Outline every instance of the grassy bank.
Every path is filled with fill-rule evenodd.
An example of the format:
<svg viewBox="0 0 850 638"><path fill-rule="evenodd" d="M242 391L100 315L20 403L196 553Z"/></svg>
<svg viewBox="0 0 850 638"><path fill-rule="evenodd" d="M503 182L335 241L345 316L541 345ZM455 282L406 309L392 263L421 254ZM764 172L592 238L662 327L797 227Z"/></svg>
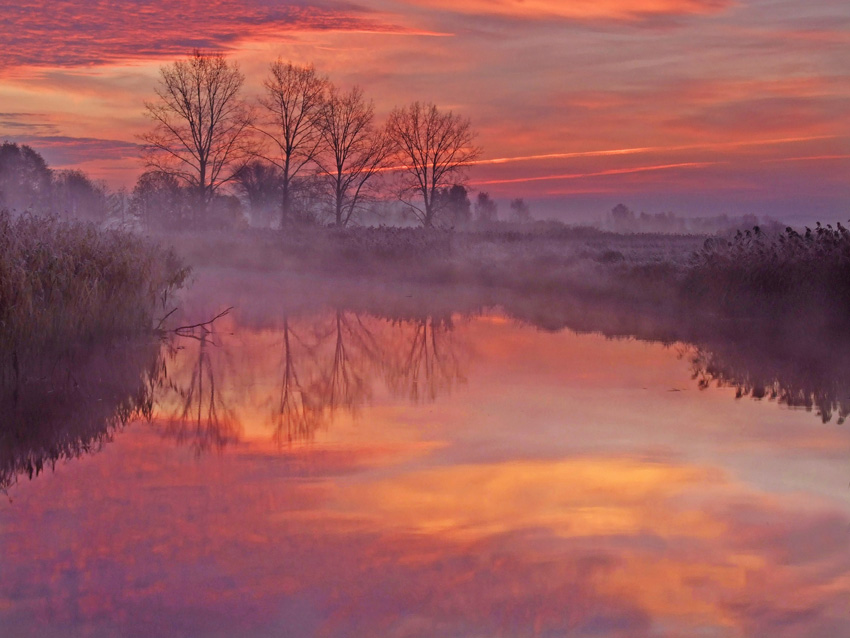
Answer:
<svg viewBox="0 0 850 638"><path fill-rule="evenodd" d="M7 352L48 349L65 344L136 334L152 328L154 314L183 282L188 272L174 253L128 233L102 230L88 224L61 222L57 219L26 216L14 218L7 212L0 212L0 349Z"/></svg>

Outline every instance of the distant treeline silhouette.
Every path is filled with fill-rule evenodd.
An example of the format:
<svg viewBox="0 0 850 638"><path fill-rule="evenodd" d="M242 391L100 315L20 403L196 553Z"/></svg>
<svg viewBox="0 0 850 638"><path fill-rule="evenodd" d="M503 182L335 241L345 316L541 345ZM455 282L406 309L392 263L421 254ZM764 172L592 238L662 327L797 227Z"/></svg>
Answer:
<svg viewBox="0 0 850 638"><path fill-rule="evenodd" d="M751 228L758 225L766 232L781 232L786 226L769 218L763 219L751 214L738 216L731 216L726 214L697 217L683 217L671 211L658 213L636 212L621 202L607 214L601 225L602 228L619 233L699 234L720 234L741 229Z"/></svg>
<svg viewBox="0 0 850 638"><path fill-rule="evenodd" d="M247 226L279 228L304 223L343 226L358 222L454 227L493 223L498 217L497 203L483 191L471 201L464 170L481 155L469 119L419 100L393 110L384 122L377 121L372 103L357 86L342 90L310 65L299 65L279 59L271 63L259 97L251 101L243 95L245 78L237 66L221 54L197 52L162 67L154 98L143 105L153 127L141 137L144 169L132 190L111 192L104 183L95 182L80 171L52 171L32 147L6 142L0 150L0 208L124 224L146 229L239 229ZM510 203L510 220L519 223L531 220L530 207L519 197Z"/></svg>
<svg viewBox="0 0 850 638"><path fill-rule="evenodd" d="M481 154L468 119L428 103L416 102L394 109L383 124L376 120L373 104L358 86L341 89L310 65L298 65L279 59L271 63L259 98L250 101L243 96L244 76L236 65L221 54L196 52L161 68L155 98L144 105L153 126L142 138L146 170L133 191L134 211L165 226L217 227L238 224L243 205L252 223L280 226L308 222L347 226L391 193L409 215L426 227L442 222L458 223L457 192L451 188L464 182L464 169Z"/></svg>

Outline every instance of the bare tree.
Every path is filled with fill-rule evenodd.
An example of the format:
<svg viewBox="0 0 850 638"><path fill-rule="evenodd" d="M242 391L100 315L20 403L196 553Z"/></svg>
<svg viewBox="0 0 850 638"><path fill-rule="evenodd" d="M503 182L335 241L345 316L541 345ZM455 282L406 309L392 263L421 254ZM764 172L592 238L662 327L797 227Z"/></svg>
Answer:
<svg viewBox="0 0 850 638"><path fill-rule="evenodd" d="M259 99L265 116L263 126L256 128L272 146L272 151L260 153L262 157L276 166L280 170L281 184L281 223L286 223L292 216L292 192L294 180L303 169L315 159L321 140L318 128L318 120L329 86L328 80L318 75L312 65L298 66L279 58L270 65L270 76L264 81L265 95Z"/></svg>
<svg viewBox="0 0 850 638"><path fill-rule="evenodd" d="M441 200L438 191L462 182L462 169L480 155L481 149L474 144L475 135L469 120L451 112L441 113L435 105L416 102L408 106L394 110L389 117L388 130L396 149L397 158L402 167L402 185L400 197L425 226L433 226Z"/></svg>
<svg viewBox="0 0 850 638"><path fill-rule="evenodd" d="M347 225L356 211L368 196L367 185L384 167L391 152L391 145L385 132L374 127L374 106L364 100L362 90L355 86L349 93L343 93L332 87L320 112L319 122L323 150L316 160L330 187L334 221L339 226Z"/></svg>
<svg viewBox="0 0 850 638"><path fill-rule="evenodd" d="M158 100L145 103L147 115L155 122L153 130L142 136L147 169L173 175L197 193L197 214L204 216L208 205L220 187L231 180L248 158L249 111L239 95L245 79L235 63L230 63L222 54L210 54L195 50L189 58L160 68L160 84L155 90Z"/></svg>

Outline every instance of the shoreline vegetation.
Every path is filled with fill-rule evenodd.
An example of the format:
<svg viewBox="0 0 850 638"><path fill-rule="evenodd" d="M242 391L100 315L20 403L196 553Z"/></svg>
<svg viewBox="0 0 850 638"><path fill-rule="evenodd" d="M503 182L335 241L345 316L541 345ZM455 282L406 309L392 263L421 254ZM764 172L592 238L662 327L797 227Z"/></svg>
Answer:
<svg viewBox="0 0 850 638"><path fill-rule="evenodd" d="M123 231L102 229L90 223L61 221L57 218L28 215L14 216L7 211L0 211L0 343L6 352L49 349L67 345L141 334L152 329L156 309L165 307L172 295L183 285L189 272L174 251L161 248L157 243Z"/></svg>
<svg viewBox="0 0 850 638"><path fill-rule="evenodd" d="M160 365L161 337L157 320L185 281L189 271L174 252L130 233L99 228L93 224L0 211L0 424L0 492L6 491L23 473L31 477L60 461L99 449L122 425L150 413L152 390L150 383Z"/></svg>

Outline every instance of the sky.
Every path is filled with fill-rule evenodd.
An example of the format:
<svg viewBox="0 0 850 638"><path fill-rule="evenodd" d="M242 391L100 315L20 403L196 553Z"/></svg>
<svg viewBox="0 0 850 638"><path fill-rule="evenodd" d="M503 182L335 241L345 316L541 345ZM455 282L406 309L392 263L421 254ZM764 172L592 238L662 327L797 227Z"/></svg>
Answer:
<svg viewBox="0 0 850 638"><path fill-rule="evenodd" d="M850 5L844 0L358 0L222 0L167 2L160 0L56 0L4 2L0 38L0 139L30 144L56 168L80 168L114 187L131 186L142 169L137 137L150 128L143 103L153 98L160 67L188 54L194 48L227 53L246 75L245 97L258 96L270 62L279 56L297 63L312 63L342 88L360 84L383 118L394 108L419 99L470 118L483 151L480 163L469 169L470 188L490 193L506 211L509 198L525 197L535 216L575 221L599 220L619 202L648 213L671 211L683 216L756 214L784 220L845 220L850 202Z"/></svg>

